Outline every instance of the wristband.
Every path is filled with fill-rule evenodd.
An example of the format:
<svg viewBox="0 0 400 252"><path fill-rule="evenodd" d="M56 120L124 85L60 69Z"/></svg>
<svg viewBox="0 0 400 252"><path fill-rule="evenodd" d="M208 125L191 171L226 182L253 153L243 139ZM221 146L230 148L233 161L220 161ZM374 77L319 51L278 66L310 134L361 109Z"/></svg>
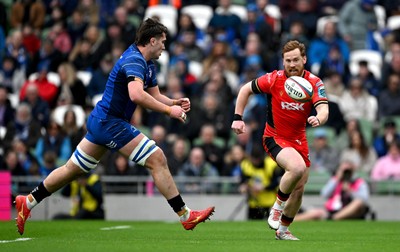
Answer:
<svg viewBox="0 0 400 252"><path fill-rule="evenodd" d="M172 105L178 105L178 101L176 100L172 100Z"/></svg>
<svg viewBox="0 0 400 252"><path fill-rule="evenodd" d="M233 119L235 121L239 120L240 121L244 120L242 119L242 115L236 114L234 114Z"/></svg>
<svg viewBox="0 0 400 252"><path fill-rule="evenodd" d="M165 110L164 113L169 116L170 116L171 112L171 107L169 106L165 106Z"/></svg>
<svg viewBox="0 0 400 252"><path fill-rule="evenodd" d="M317 120L319 124L320 126L321 124L320 120L316 117L315 117Z"/></svg>

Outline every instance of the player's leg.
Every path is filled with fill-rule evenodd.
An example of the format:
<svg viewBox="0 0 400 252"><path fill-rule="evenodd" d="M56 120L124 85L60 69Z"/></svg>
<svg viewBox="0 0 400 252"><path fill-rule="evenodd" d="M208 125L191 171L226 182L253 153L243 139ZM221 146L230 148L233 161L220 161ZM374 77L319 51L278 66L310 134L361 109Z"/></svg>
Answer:
<svg viewBox="0 0 400 252"><path fill-rule="evenodd" d="M86 172L88 172L96 167L101 157L106 150L105 148L90 142L84 138L80 143L75 151L65 165L62 166L51 172L28 196L18 195L15 200L17 212L17 216L16 220L19 234L20 232L21 236L24 232L24 226L27 219L30 215L31 210L44 199L63 187Z"/></svg>
<svg viewBox="0 0 400 252"><path fill-rule="evenodd" d="M273 207L283 211L282 213L279 226L276 232L276 239L285 240L299 240L294 236L292 235L288 228L293 221L296 214L300 208L302 200L302 196L304 191L304 186L308 177L308 170L302 156L292 147L282 149L277 156L277 164L285 169L285 173L282 177L280 183L276 202Z"/></svg>
<svg viewBox="0 0 400 252"><path fill-rule="evenodd" d="M185 204L179 192L168 167L166 158L162 150L156 145L154 141L149 139L141 133L134 138L127 144L119 150L122 154L128 157L132 161L148 168L154 180L156 186L160 192L166 199L175 212L177 213L185 229L192 230L199 223L203 222L211 216L214 210L214 206L201 211L190 210Z"/></svg>

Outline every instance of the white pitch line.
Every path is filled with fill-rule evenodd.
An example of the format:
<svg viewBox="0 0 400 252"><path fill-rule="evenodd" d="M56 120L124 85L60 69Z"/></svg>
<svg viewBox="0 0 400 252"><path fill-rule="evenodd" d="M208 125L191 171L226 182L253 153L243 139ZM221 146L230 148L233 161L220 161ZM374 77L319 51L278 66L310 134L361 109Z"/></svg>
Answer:
<svg viewBox="0 0 400 252"><path fill-rule="evenodd" d="M34 238L18 238L14 240L0 240L0 243L7 243L18 242L31 240Z"/></svg>
<svg viewBox="0 0 400 252"><path fill-rule="evenodd" d="M100 230L107 231L111 230L124 229L128 229L132 227L128 225L124 226L120 226L108 227L100 228Z"/></svg>

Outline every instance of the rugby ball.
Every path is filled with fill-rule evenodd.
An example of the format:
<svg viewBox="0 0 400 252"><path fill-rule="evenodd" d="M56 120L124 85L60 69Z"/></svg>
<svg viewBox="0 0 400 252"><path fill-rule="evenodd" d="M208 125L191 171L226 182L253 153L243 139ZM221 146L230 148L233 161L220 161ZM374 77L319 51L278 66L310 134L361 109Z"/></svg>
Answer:
<svg viewBox="0 0 400 252"><path fill-rule="evenodd" d="M313 95L313 88L311 83L307 80L301 77L297 76L291 76L285 81L284 88L289 97L290 97L295 101L305 103L303 102L307 102L311 100Z"/></svg>

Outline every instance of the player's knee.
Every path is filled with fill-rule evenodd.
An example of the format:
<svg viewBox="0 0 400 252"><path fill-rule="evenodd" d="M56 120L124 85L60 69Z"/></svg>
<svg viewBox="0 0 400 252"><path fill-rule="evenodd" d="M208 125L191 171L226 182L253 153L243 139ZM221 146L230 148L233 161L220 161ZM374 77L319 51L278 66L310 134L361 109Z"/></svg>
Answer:
<svg viewBox="0 0 400 252"><path fill-rule="evenodd" d="M99 161L87 154L78 146L74 152L71 158L72 162L76 165L81 168L81 170L87 173L96 168L99 162Z"/></svg>
<svg viewBox="0 0 400 252"><path fill-rule="evenodd" d="M136 163L140 165L145 166L147 159L155 152L159 149L158 147L153 140L148 139L147 137L143 137L143 138L140 142L135 148L132 152L129 157L129 159Z"/></svg>

